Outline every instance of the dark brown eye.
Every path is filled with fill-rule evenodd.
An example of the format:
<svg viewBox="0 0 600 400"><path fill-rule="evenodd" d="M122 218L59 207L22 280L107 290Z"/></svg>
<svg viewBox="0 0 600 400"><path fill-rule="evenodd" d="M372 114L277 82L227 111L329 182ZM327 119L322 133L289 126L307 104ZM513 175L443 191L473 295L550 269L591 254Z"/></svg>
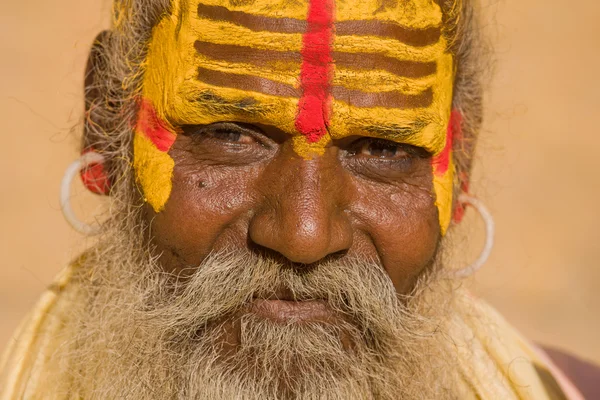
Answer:
<svg viewBox="0 0 600 400"><path fill-rule="evenodd" d="M257 143L254 132L247 128L236 123L223 122L204 126L190 125L182 127L184 133L197 139L209 139L216 140L221 142L239 145L248 145Z"/></svg>
<svg viewBox="0 0 600 400"><path fill-rule="evenodd" d="M410 156L409 152L406 151L406 146L404 145L386 140L368 138L360 140L354 146L353 154L358 156L388 159L402 159Z"/></svg>
<svg viewBox="0 0 600 400"><path fill-rule="evenodd" d="M256 142L254 138L249 134L245 133L240 129L235 128L231 127L214 127L216 128L206 130L206 134L213 137L215 139L234 143L239 144L251 144Z"/></svg>

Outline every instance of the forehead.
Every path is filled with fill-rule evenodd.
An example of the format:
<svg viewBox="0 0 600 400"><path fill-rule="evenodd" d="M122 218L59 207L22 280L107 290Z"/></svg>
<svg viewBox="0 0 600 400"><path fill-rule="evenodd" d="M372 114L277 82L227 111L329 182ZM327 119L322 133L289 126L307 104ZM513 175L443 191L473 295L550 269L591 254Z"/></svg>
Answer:
<svg viewBox="0 0 600 400"><path fill-rule="evenodd" d="M443 150L452 97L453 61L441 32L442 12L433 0L367 0L351 1L317 0L175 0L172 11L154 29L146 62L143 95L154 105L159 116L174 126L188 124L207 124L220 121L235 121L273 125L314 145L350 135L367 135L415 144L437 153ZM319 131L321 125L328 127Z"/></svg>

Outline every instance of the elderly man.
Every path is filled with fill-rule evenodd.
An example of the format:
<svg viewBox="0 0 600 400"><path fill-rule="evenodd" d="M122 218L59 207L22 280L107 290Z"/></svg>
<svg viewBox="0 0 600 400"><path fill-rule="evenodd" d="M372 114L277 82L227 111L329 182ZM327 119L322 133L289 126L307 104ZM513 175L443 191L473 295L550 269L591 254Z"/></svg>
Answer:
<svg viewBox="0 0 600 400"><path fill-rule="evenodd" d="M467 202L486 212L476 200L466 196L471 158L481 120L482 52L475 4L467 0L115 0L113 29L100 34L91 52L86 83L84 154L69 173L81 169L84 182L91 191L112 196L111 217L102 225L98 242L67 268L26 321L4 359L0 391L5 399L117 399L549 399L582 398L578 391L542 353L526 342L490 308L464 291L457 279L478 267L459 269L444 263L449 237Z"/></svg>

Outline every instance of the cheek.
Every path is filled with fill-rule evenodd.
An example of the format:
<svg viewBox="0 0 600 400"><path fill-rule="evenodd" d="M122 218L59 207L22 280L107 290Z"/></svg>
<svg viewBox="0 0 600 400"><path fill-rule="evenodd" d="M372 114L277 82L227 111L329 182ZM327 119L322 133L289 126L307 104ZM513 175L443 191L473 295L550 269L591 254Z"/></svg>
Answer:
<svg viewBox="0 0 600 400"><path fill-rule="evenodd" d="M237 247L246 240L247 223L252 205L252 189L259 174L259 170L251 169L230 171L222 167L199 165L195 160L188 160L184 157L174 155L175 163L171 195L163 211L157 214L148 208L153 233L152 242L162 254L161 261L164 267L169 270L174 270L198 265L211 251L217 251L232 247Z"/></svg>
<svg viewBox="0 0 600 400"><path fill-rule="evenodd" d="M431 188L407 184L387 190L373 189L362 190L360 204L356 209L359 214L364 228L371 239L380 258L396 289L400 293L408 292L419 275L431 262L435 254L440 236L440 230L434 198Z"/></svg>

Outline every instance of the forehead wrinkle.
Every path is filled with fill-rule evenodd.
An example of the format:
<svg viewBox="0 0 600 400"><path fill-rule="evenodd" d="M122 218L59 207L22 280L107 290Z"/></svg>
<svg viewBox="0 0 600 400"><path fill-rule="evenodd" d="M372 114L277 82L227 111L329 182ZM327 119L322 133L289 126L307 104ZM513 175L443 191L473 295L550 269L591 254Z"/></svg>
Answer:
<svg viewBox="0 0 600 400"><path fill-rule="evenodd" d="M425 119L419 119L409 123L374 124L370 124L359 127L368 136L387 139L398 142L404 142L419 135L430 122Z"/></svg>
<svg viewBox="0 0 600 400"><path fill-rule="evenodd" d="M256 99L250 96L242 99L234 100L227 99L216 94L213 90L204 89L192 102L202 103L202 106L210 109L215 115L242 115L247 118L257 119L265 117L268 112L273 108L268 105L262 104Z"/></svg>

